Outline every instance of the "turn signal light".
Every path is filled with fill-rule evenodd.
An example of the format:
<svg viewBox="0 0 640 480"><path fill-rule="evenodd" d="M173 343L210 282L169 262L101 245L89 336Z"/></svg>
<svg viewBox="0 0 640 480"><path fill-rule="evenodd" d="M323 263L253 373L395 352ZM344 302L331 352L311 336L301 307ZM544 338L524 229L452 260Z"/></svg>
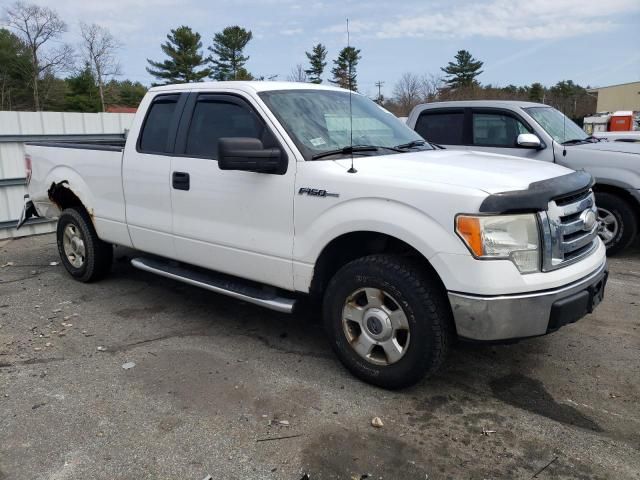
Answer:
<svg viewBox="0 0 640 480"><path fill-rule="evenodd" d="M461 235L465 242L474 254L478 257L483 256L484 251L482 237L482 231L479 218L459 215L456 219L456 231Z"/></svg>

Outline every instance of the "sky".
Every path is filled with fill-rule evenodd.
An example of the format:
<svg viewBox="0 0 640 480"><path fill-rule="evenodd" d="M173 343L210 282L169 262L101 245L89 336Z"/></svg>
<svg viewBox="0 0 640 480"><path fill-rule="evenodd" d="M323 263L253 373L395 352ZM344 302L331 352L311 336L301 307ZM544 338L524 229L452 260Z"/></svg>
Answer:
<svg viewBox="0 0 640 480"><path fill-rule="evenodd" d="M345 19L350 18L350 44L361 50L362 59L358 67L358 87L361 92L373 96L376 92L375 82L383 81L383 93L391 96L395 82L405 71L420 74L441 74L440 69L462 48L484 62L480 83L502 86L531 84L536 81L548 86L564 79L571 79L582 85L603 86L640 80L640 0L386 0L182 0L34 0L38 4L55 9L69 25L63 40L73 45L79 42L79 22L96 23L109 29L123 44L119 53L123 77L149 85L154 79L145 71L146 59L163 60L160 47L170 29L186 24L202 35L204 48L210 45L213 35L227 26L236 24L252 31L254 37L245 50L250 57L246 67L256 76L278 75L278 80L285 80L297 63L306 65L306 54L317 41L325 44L329 52L325 77L329 76L332 62L347 41ZM0 0L0 6L10 5L10 0Z"/></svg>

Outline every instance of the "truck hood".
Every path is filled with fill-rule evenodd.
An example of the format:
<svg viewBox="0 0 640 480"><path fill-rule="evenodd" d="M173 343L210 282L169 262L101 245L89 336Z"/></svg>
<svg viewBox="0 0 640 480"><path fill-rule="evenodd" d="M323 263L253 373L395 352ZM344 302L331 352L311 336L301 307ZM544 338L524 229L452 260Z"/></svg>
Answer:
<svg viewBox="0 0 640 480"><path fill-rule="evenodd" d="M527 189L531 183L572 173L570 169L551 163L483 152L452 150L435 150L366 157L354 155L354 166L360 174L383 177L387 179L392 178L454 185L483 191L491 194L510 191ZM335 161L346 169L350 167L350 159L341 159Z"/></svg>
<svg viewBox="0 0 640 480"><path fill-rule="evenodd" d="M636 154L640 156L640 143L613 141L602 141L594 143L589 143L571 146L567 146L567 149L586 150L593 150L613 152Z"/></svg>

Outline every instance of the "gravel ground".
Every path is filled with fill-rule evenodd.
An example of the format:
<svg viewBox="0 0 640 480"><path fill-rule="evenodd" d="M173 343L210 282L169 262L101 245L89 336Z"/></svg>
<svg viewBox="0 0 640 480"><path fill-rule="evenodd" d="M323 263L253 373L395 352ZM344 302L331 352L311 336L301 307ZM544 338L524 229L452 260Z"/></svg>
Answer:
<svg viewBox="0 0 640 480"><path fill-rule="evenodd" d="M507 346L456 345L443 372L411 389L391 393L354 380L334 359L316 317L308 312L287 316L135 270L128 264L129 251L119 248L111 277L93 285L72 281L58 261L53 235L0 242L0 479L204 479L301 479L305 472L314 479L577 478L640 479L640 245L610 261L611 273L606 298L596 313L552 335ZM373 417L380 416L385 425L377 430L370 425Z"/></svg>

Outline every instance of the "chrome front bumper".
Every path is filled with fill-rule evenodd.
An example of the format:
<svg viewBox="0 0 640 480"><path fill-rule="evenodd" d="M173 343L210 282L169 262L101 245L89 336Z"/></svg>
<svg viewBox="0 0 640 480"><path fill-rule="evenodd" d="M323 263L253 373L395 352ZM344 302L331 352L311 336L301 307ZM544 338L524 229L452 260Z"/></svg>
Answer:
<svg viewBox="0 0 640 480"><path fill-rule="evenodd" d="M493 296L482 296L453 292L448 293L458 335L464 339L479 341L495 341L515 339L543 335L555 330L568 323L573 323L592 311L602 300L608 273L606 260L598 269L577 282L555 289L520 294Z"/></svg>

